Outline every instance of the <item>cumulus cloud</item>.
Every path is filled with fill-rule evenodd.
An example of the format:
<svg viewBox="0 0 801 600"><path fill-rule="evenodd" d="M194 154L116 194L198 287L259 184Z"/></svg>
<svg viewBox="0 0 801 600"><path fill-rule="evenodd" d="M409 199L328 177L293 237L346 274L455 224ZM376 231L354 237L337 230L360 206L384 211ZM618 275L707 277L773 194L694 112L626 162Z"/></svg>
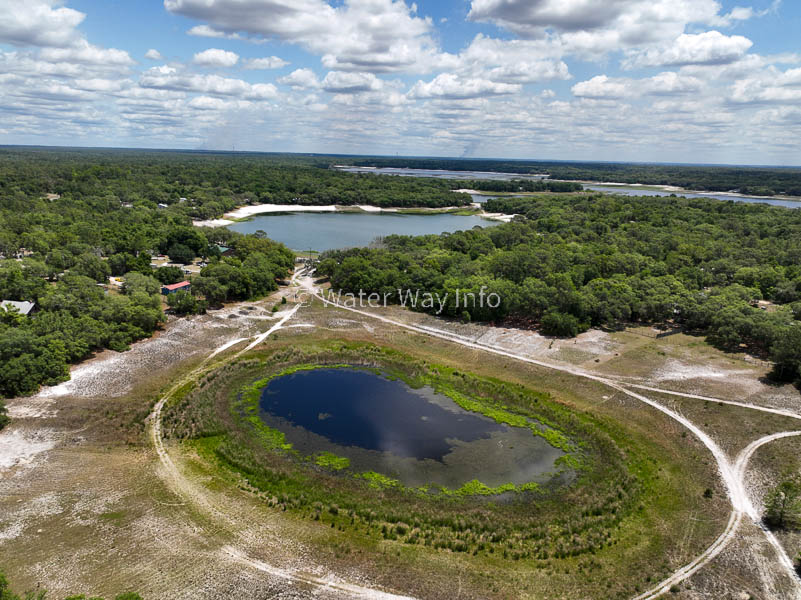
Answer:
<svg viewBox="0 0 801 600"><path fill-rule="evenodd" d="M495 96L518 93L522 87L518 84L500 83L476 78L462 79L452 73L442 73L429 82L418 81L409 92L409 96L413 98L444 98L457 100Z"/></svg>
<svg viewBox="0 0 801 600"><path fill-rule="evenodd" d="M361 73L333 71L328 73L322 82L321 86L323 90L331 93L342 94L355 94L364 92L377 91L383 88L384 82L371 73Z"/></svg>
<svg viewBox="0 0 801 600"><path fill-rule="evenodd" d="M570 78L569 67L559 58L562 50L549 41L513 40L504 40L488 37L480 34L475 37L467 48L458 55L456 65L453 70L467 76L490 79L497 82L526 84L552 80L565 80Z"/></svg>
<svg viewBox="0 0 801 600"><path fill-rule="evenodd" d="M223 77L218 75L206 75L193 73L179 72L175 67L162 66L152 68L145 72L139 80L141 87L168 90L190 92L220 96L231 96L252 99L269 99L277 96L277 90L273 84L251 84L243 80Z"/></svg>
<svg viewBox="0 0 801 600"><path fill-rule="evenodd" d="M85 40L81 40L73 46L62 48L43 48L38 55L42 60L53 62L79 63L93 65L120 66L134 65L134 61L126 51L112 48L102 48L93 45Z"/></svg>
<svg viewBox="0 0 801 600"><path fill-rule="evenodd" d="M716 0L533 0L526 2L515 0L472 0L469 18L475 21L490 22L528 39L553 39L566 53L588 58L597 59L606 53L625 48L638 48L658 43L668 43L684 33L687 27L693 24L723 26L736 18L746 18L745 12L737 9L728 15L720 15L721 4Z"/></svg>
<svg viewBox="0 0 801 600"><path fill-rule="evenodd" d="M162 55L158 50L154 49L149 49L145 54L145 58L152 60L158 61L163 60L163 56Z"/></svg>
<svg viewBox="0 0 801 600"><path fill-rule="evenodd" d="M623 67L628 69L659 66L714 65L719 65L732 63L742 58L752 46L753 42L747 38L739 35L727 36L717 31L709 31L701 34L683 34L670 44L646 49L630 53L623 63Z"/></svg>
<svg viewBox="0 0 801 600"><path fill-rule="evenodd" d="M278 79L279 83L299 89L316 89L321 87L321 84L316 74L311 69L305 68L301 68L294 71L288 75Z"/></svg>
<svg viewBox="0 0 801 600"><path fill-rule="evenodd" d="M0 41L19 46L45 46L64 47L72 45L81 39L81 35L75 28L85 19L85 14L70 8L61 6L62 2L55 0L0 0Z"/></svg>
<svg viewBox="0 0 801 600"><path fill-rule="evenodd" d="M193 63L200 66L222 68L227 68L235 66L239 60L239 56L233 52L215 48L211 48L195 54L193 58Z"/></svg>
<svg viewBox="0 0 801 600"><path fill-rule="evenodd" d="M701 80L694 77L668 71L652 77L642 79L620 78L610 78L605 75L596 76L587 81L579 82L571 88L575 97L593 99L632 99L646 95L680 95L699 91L702 86Z"/></svg>
<svg viewBox="0 0 801 600"><path fill-rule="evenodd" d="M191 34L212 37L245 37L249 39L273 39L299 44L308 50L321 56L323 65L329 69L377 72L409 71L426 72L436 68L453 58L440 52L432 36L433 22L429 19L416 16L416 5L408 6L404 0L346 0L342 6L332 6L324 0L164 0L168 11L206 22L189 30Z"/></svg>
<svg viewBox="0 0 801 600"><path fill-rule="evenodd" d="M244 62L244 68L251 70L268 70L281 68L291 63L275 56L268 57L249 59Z"/></svg>

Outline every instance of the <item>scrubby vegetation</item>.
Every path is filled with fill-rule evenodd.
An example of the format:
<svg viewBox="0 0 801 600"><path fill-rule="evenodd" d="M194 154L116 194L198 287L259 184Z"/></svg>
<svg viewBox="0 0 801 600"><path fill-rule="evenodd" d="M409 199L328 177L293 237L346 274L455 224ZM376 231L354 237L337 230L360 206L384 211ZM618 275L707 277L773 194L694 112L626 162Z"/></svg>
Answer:
<svg viewBox="0 0 801 600"><path fill-rule="evenodd" d="M407 544L507 559L539 561L591 555L617 543L616 534L623 521L632 515L653 480L654 464L623 453L610 435L615 426L570 411L543 394L525 388L417 361L399 353L369 345L334 342L321 347L277 350L258 359L243 360L204 376L197 386L168 405L163 420L165 435L188 440L202 455L242 474L248 485L271 505L343 531L374 539L398 540ZM381 473L361 473L356 479L331 466L332 458L310 461L293 455L282 437L274 435L248 407L247 394L239 395L239 390L268 373L275 374L310 365L332 365L344 362L397 372L409 381L439 384L468 398L478 399L503 419L527 415L558 429L579 444L581 461L571 464L576 476L556 479L543 486L525 486L510 495L512 486L491 489L475 480L456 493L438 494L404 487Z"/></svg>
<svg viewBox="0 0 801 600"><path fill-rule="evenodd" d="M47 592L43 590L29 591L25 593L21 596L11 591L10 584L4 574L0 570L0 600L46 600ZM117 595L114 600L142 600L142 598L138 593L128 592ZM65 600L87 600L85 595L82 594L78 595L71 595L65 598ZM103 600L103 598L94 596L87 599L89 600Z"/></svg>
<svg viewBox="0 0 801 600"><path fill-rule="evenodd" d="M509 320L518 324L539 326L545 334L573 336L591 326L618 327L631 322L676 326L707 335L709 342L722 349L737 350L743 345L774 359L777 375L790 380L801 376L801 211L768 206L701 199L607 196L601 194L560 196L547 194L533 198L489 199L486 210L520 215L515 222L490 228L423 237L387 236L381 248L363 248L324 252L317 272L330 278L333 290L375 292L412 307L405 290L428 292L447 299L441 314L439 303L428 307L417 301L416 309L457 318L488 321ZM497 303L486 301L489 294L497 294ZM473 301L464 303L465 294L472 294Z"/></svg>
<svg viewBox="0 0 801 600"><path fill-rule="evenodd" d="M772 529L796 529L801 527L801 475L791 474L778 483L766 496L765 503L764 523Z"/></svg>

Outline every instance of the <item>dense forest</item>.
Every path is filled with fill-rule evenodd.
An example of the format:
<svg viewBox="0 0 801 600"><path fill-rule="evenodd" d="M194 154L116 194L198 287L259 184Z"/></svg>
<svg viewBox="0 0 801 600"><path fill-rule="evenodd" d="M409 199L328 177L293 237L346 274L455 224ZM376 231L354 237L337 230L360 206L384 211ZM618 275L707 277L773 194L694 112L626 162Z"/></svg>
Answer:
<svg viewBox="0 0 801 600"><path fill-rule="evenodd" d="M375 292L410 306L408 295L400 298L397 290L421 290L449 298L441 314L467 320L496 321L506 320L538 327L546 334L571 337L592 326L618 327L631 322L673 324L707 335L710 342L723 349L738 350L742 344L774 358L777 375L790 379L801 375L801 211L760 205L701 199L586 195L546 195L530 198L492 199L485 204L488 211L519 215L514 222L496 227L423 237L388 236L381 247L326 252L317 271L330 278L332 287L347 292ZM464 303L466 292L478 298L482 289L501 298L496 307L487 302ZM438 314L440 307L419 304L416 309ZM461 293L462 304L456 305L457 291Z"/></svg>
<svg viewBox="0 0 801 600"><path fill-rule="evenodd" d="M465 186L500 192L541 191L538 197L489 200L486 210L519 214L518 222L493 228L418 239L390 236L382 248L330 253L321 268L339 288L383 291L412 286L428 291L479 290L483 284L502 295L504 303L494 308L445 308L449 316L484 320L515 319L540 326L548 333L571 335L591 325L615 326L630 321L662 323L668 320L707 334L716 345L733 349L743 343L773 356L781 373L796 373L801 342L797 320L801 310L801 212L764 206L668 198L622 198L591 194L548 194L578 189L576 184L522 179L510 181L462 181L351 174L330 169L331 159L315 156L114 150L0 148L0 300L36 302L37 314L28 318L12 309L0 311L0 398L24 394L68 378L69 366L105 348L120 350L153 333L165 321L159 287L189 277L179 266L156 266L152 256L163 253L175 264L204 261L192 278L192 292L169 295L168 307L175 314L200 313L223 302L261 297L275 289L294 264L293 253L263 236L192 226L192 218L215 217L242 203L269 202L438 206L468 204L471 196L451 191ZM761 298L774 302L767 311L755 306ZM122 286L109 285L109 276L125 278ZM0 428L6 421L0 406ZM232 249L222 257L220 246Z"/></svg>
<svg viewBox="0 0 801 600"><path fill-rule="evenodd" d="M770 196L775 195L801 196L801 168L740 167L588 162L533 161L471 159L388 158L352 158L347 161L356 166L386 167L467 171L480 171L546 175L555 180L612 182L678 186L690 190L713 191L734 191L745 194Z"/></svg>
<svg viewBox="0 0 801 600"><path fill-rule="evenodd" d="M0 148L0 197L37 198L51 193L67 197L104 199L106 203L155 209L162 204L188 217L202 219L216 218L238 206L263 203L319 205L373 205L383 207L446 207L468 205L471 201L470 195L452 192L450 182L436 180L372 175L356 175L313 166L303 157L244 153L226 154L124 150L92 150Z"/></svg>

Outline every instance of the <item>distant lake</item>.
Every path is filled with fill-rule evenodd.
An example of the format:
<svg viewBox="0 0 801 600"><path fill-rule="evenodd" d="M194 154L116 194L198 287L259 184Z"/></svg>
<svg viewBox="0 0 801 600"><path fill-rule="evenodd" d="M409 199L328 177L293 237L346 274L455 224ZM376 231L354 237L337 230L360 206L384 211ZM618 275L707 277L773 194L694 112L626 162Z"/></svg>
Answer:
<svg viewBox="0 0 801 600"><path fill-rule="evenodd" d="M454 489L475 478L494 488L509 482L519 485L531 481L547 480L556 469L555 460L564 454L528 429L500 424L478 413L466 411L446 396L434 392L431 388L413 389L405 383L366 370L351 368L322 368L274 378L263 391L260 402L261 418L267 425L283 432L292 447L306 457L327 451L348 458L354 472L375 471L399 480L409 487L435 483Z"/></svg>
<svg viewBox="0 0 801 600"><path fill-rule="evenodd" d="M701 198L750 203L759 203L796 208L801 208L801 201L793 200L781 200L772 198L768 198L748 196L740 196L723 193L710 192L708 193L688 192L682 191L676 192L672 192L660 190L638 189L625 186L611 186L584 184L584 189L589 190L598 191L611 194L618 194L630 196L669 196L672 194L689 198Z"/></svg>
<svg viewBox="0 0 801 600"><path fill-rule="evenodd" d="M544 175L525 175L510 173L502 173L467 171L427 170L423 169L395 168L343 167L334 167L345 172L385 174L412 177L424 177L446 179L473 179L496 180L527 179L544 179ZM738 196L724 193L674 192L678 196L683 196L689 198L704 198L747 203L759 203L796 208L801 208L801 200L783 200L750 196ZM584 189L631 196L670 196L672 192L660 190L637 189L625 186L609 186L594 184L584 184ZM485 201L489 196L482 197L473 195L474 201L481 202Z"/></svg>
<svg viewBox="0 0 801 600"><path fill-rule="evenodd" d="M376 168L368 167L336 166L336 170L353 173L370 173L374 174L432 178L468 180L468 179L481 180L544 179L544 175L531 175L512 173L469 171L432 170L422 169L400 168Z"/></svg>
<svg viewBox="0 0 801 600"><path fill-rule="evenodd" d="M416 215L389 213L339 213L305 213L256 215L249 220L232 224L228 227L235 231L247 234L262 230L270 238L298 251L311 250L321 252L326 250L369 245L375 238L394 234L415 236L471 229L476 226L487 227L498 225L498 221L492 221L473 215L434 214Z"/></svg>

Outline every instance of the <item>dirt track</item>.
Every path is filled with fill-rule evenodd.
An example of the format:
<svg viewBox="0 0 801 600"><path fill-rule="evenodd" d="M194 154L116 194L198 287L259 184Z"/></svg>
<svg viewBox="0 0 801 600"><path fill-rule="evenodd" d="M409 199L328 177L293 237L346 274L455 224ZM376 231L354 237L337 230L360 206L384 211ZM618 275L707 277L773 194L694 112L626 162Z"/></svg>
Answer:
<svg viewBox="0 0 801 600"><path fill-rule="evenodd" d="M153 455L146 451L99 445L62 417L76 405L104 407L113 397L123 399L143 376L187 372L206 359L266 340L276 325L302 335L305 323L290 323L290 317L303 317L303 311L275 315L258 303L235 306L204 318L173 322L161 336L141 343L122 356L112 352L76 369L73 381L45 391L37 397L11 401L10 408L16 422L0 435L0 553L13 572L27 574L22 586L43 582L55 592L80 591L111 594L134 584L149 597L184 598L188 589L195 598L246 597L344 597L381 595L355 571L335 578L321 566L312 563L302 541L303 532L287 530L266 512L254 519L253 506L239 498L191 486L183 490L164 465L164 455L169 461L173 451ZM743 515L751 523L758 515L742 483L749 458L760 445L796 432L782 432L757 440L731 461L721 452L713 453L727 484L734 509L727 528L710 549L641 598L651 598L720 559L733 539L743 544ZM455 332L426 323L419 326L361 311L359 319L343 326L368 327L368 321L379 321L451 342L599 381L640 400L652 402L632 387L701 400L718 400L701 394L684 393L589 372L585 368L529 356ZM119 552L150 558L134 562L135 570L104 578L101 567ZM793 409L774 409L734 400L723 400L744 410L761 410L799 419ZM46 541L54 530L69 533L69 544L55 548ZM704 431L677 413L676 418L703 441ZM525 343L524 335L509 334L511 349ZM5 557L24 552L27 566ZM777 561L789 577L786 554ZM183 467L174 466L181 480L187 463L182 456ZM482 340L497 341L485 330L481 331ZM708 437L704 443L711 451L717 443ZM151 582L147 590L140 587L143 580ZM763 532L762 539L777 547ZM96 581L105 581L99 590Z"/></svg>

